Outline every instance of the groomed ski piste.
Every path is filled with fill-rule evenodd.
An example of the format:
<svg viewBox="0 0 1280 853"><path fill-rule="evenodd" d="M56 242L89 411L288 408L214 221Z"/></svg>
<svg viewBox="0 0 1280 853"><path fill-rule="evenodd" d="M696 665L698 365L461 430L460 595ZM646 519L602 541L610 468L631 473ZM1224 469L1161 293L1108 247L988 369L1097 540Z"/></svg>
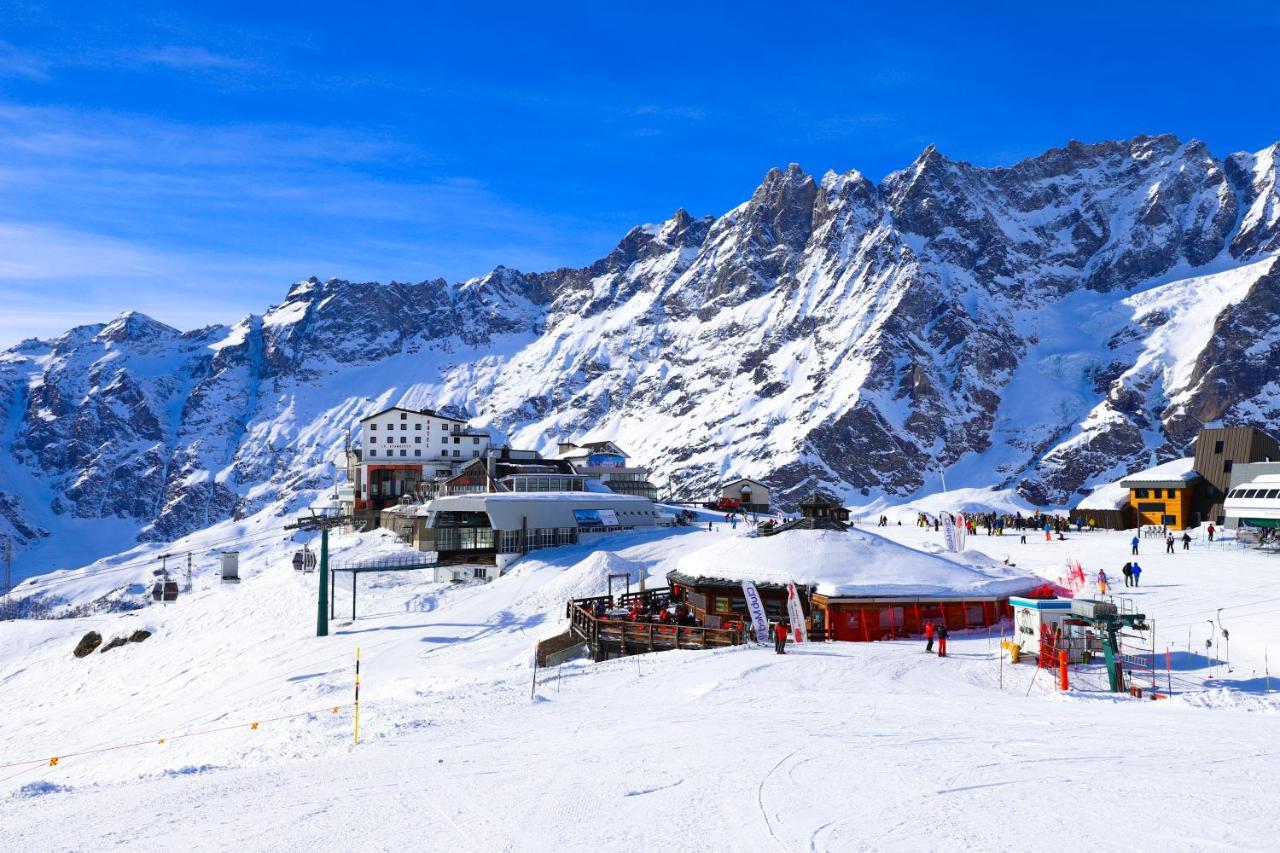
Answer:
<svg viewBox="0 0 1280 853"><path fill-rule="evenodd" d="M0 824L4 849L270 850L663 851L1028 850L1273 849L1280 830L1272 783L1280 767L1280 681L1268 684L1269 655L1280 650L1280 555L1204 543L1168 556L1157 540L1142 541L1142 587L1118 590L1156 621L1157 645L1170 648L1172 698L1157 702L1110 695L1083 683L1062 694L1049 673L1000 660L998 634L952 632L950 657L927 655L920 640L793 645L784 657L765 647L655 653L596 663L583 660L532 672L534 643L564 630L565 600L602 593L612 572L660 585L682 557L746 530L679 528L601 536L582 544L532 553L490 584L436 584L422 571L361 576L358 619L350 621L349 579L340 576L330 637L315 638L317 576L294 571L278 518L213 527L180 545L209 551L225 540L241 543L241 584L222 584L210 557L199 559L193 591L172 604L78 618L0 622L0 766L34 759L36 763L0 768ZM966 547L1053 580L1071 559L1118 579L1132 533L1095 532L1057 539L971 536ZM149 581L154 561L136 566L39 578L75 602L91 601L125 581ZM401 552L389 533L333 534L334 559ZM900 525L860 530L936 553L940 534L915 527L906 511ZM77 660L70 651L89 629L109 640L143 628L152 637ZM1230 629L1229 656L1204 652L1212 621ZM361 653L360 742L354 744L352 703L356 649Z"/></svg>

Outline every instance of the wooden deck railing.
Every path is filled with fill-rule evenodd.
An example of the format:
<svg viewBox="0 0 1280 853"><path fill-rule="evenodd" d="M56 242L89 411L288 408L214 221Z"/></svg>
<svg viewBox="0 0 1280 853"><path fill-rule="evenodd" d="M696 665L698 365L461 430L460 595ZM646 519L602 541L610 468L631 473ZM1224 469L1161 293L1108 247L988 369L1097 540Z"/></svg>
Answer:
<svg viewBox="0 0 1280 853"><path fill-rule="evenodd" d="M734 629L720 629L697 626L684 626L655 622L635 622L596 616L586 607L572 602L570 614L572 631L596 649L605 648L616 649L624 654L675 649L703 649L736 646L742 642L741 632Z"/></svg>

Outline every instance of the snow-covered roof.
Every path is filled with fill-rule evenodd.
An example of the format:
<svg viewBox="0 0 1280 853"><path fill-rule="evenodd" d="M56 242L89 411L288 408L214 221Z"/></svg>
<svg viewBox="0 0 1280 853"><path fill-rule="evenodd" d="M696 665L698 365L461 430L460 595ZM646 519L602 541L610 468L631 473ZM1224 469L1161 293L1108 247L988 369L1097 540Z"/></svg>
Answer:
<svg viewBox="0 0 1280 853"><path fill-rule="evenodd" d="M1079 501L1076 505L1077 510L1117 510L1122 508L1127 504L1129 496L1128 490L1116 482L1100 486Z"/></svg>
<svg viewBox="0 0 1280 853"><path fill-rule="evenodd" d="M741 483L745 483L759 486L767 488L767 484L760 481L745 477L741 477L728 481L721 486L726 489Z"/></svg>
<svg viewBox="0 0 1280 853"><path fill-rule="evenodd" d="M1128 503L1130 487L1166 487L1177 488L1197 480L1200 476L1194 469L1194 457L1188 457L1170 461L1126 476L1120 480L1099 486L1077 503L1075 508L1079 510L1119 510Z"/></svg>
<svg viewBox="0 0 1280 853"><path fill-rule="evenodd" d="M458 418L452 417L431 409L425 409L417 410L401 406L392 406L359 419L361 423L365 422L391 412L403 412L416 415L423 415L458 423L467 423L466 421ZM489 433L478 433L487 435Z"/></svg>
<svg viewBox="0 0 1280 853"><path fill-rule="evenodd" d="M1118 482L1121 487L1127 489L1134 486L1153 485L1160 485L1166 483L1190 483L1201 477L1194 469L1194 457L1188 457L1173 460L1127 476Z"/></svg>
<svg viewBox="0 0 1280 853"><path fill-rule="evenodd" d="M946 557L919 551L863 530L853 529L843 532L823 530L793 530L766 537L726 536L723 540L679 559L676 571L687 578L781 584L795 582L811 586L815 592L831 597L942 597L951 598L1003 596L1027 592L1044 583L1041 578L971 550Z"/></svg>

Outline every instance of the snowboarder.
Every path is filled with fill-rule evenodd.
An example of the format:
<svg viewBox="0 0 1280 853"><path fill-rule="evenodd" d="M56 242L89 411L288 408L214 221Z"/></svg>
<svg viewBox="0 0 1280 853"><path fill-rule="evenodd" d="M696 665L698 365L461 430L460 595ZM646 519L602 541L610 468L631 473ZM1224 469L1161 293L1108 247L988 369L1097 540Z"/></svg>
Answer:
<svg viewBox="0 0 1280 853"><path fill-rule="evenodd" d="M926 653L932 653L934 640L936 631L935 623L931 621L925 624L924 631L924 635L926 639Z"/></svg>
<svg viewBox="0 0 1280 853"><path fill-rule="evenodd" d="M947 656L947 645L948 631L944 622L937 626L936 634L938 641L938 656L943 657Z"/></svg>
<svg viewBox="0 0 1280 853"><path fill-rule="evenodd" d="M1122 573L1124 577L1124 583L1126 587L1132 586L1132 564L1127 561L1122 568Z"/></svg>
<svg viewBox="0 0 1280 853"><path fill-rule="evenodd" d="M775 624L774 630L775 636L775 652L778 654L785 654L785 646L787 641L788 627L786 623L780 621Z"/></svg>
<svg viewBox="0 0 1280 853"><path fill-rule="evenodd" d="M1210 523L1207 528L1208 540L1210 542L1214 541L1215 528L1214 524Z"/></svg>
<svg viewBox="0 0 1280 853"><path fill-rule="evenodd" d="M1166 554L1175 554L1175 541L1172 533L1166 533Z"/></svg>
<svg viewBox="0 0 1280 853"><path fill-rule="evenodd" d="M1136 534L1131 541L1131 551L1132 555L1137 556L1139 552L1139 539Z"/></svg>
<svg viewBox="0 0 1280 853"><path fill-rule="evenodd" d="M1182 539L1183 549L1184 551L1189 550L1189 547L1192 540L1188 533L1184 532Z"/></svg>
<svg viewBox="0 0 1280 853"><path fill-rule="evenodd" d="M1139 564L1135 561L1132 566L1133 584L1136 588L1139 584L1140 576L1142 570Z"/></svg>

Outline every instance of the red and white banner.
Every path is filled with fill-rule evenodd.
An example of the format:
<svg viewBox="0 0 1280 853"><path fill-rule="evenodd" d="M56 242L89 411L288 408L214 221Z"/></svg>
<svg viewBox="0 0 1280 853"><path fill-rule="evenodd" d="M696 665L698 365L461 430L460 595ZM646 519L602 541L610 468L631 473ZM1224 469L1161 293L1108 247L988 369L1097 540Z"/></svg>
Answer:
<svg viewBox="0 0 1280 853"><path fill-rule="evenodd" d="M787 603L789 619L791 623L793 642L807 642L807 628L802 607L795 584L791 582L788 586L788 599Z"/></svg>

